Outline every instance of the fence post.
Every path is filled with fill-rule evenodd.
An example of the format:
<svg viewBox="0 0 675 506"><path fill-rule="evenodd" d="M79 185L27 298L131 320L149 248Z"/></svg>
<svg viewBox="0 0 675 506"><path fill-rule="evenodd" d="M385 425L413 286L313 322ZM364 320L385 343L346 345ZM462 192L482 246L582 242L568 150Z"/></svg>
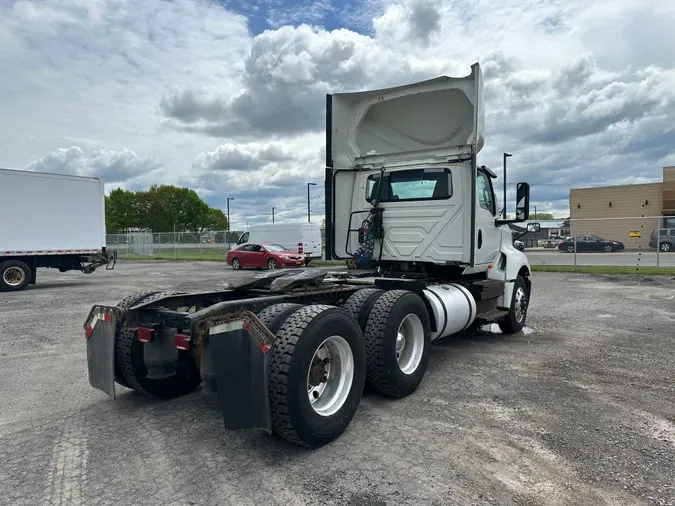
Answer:
<svg viewBox="0 0 675 506"><path fill-rule="evenodd" d="M573 236L574 238L574 258L573 263L574 267L574 271L576 271L577 263L577 241L578 227L576 223L577 222L574 222L572 227L574 232Z"/></svg>
<svg viewBox="0 0 675 506"><path fill-rule="evenodd" d="M661 218L657 216L657 221L655 233L656 233L656 266L658 272L660 265L660 238Z"/></svg>

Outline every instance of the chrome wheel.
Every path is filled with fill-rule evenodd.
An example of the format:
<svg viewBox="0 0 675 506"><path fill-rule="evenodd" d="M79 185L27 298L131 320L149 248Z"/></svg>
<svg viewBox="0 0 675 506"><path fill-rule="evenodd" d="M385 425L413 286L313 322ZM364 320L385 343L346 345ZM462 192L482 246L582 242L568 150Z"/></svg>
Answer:
<svg viewBox="0 0 675 506"><path fill-rule="evenodd" d="M606 252L612 252L613 250L612 246L608 245L607 246L606 245L604 249L605 251Z"/></svg>
<svg viewBox="0 0 675 506"><path fill-rule="evenodd" d="M17 287L24 283L26 277L26 273L22 269L18 267L13 266L6 269L3 274L3 281L8 285L12 287Z"/></svg>
<svg viewBox="0 0 675 506"><path fill-rule="evenodd" d="M396 356L399 367L404 374L409 375L414 373L417 369L422 359L424 348L424 329L420 318L415 314L410 313L405 317L398 328L396 340Z"/></svg>
<svg viewBox="0 0 675 506"><path fill-rule="evenodd" d="M240 263L239 259L235 259L237 258L233 259L232 264L233 269L238 270L240 267Z"/></svg>
<svg viewBox="0 0 675 506"><path fill-rule="evenodd" d="M350 392L354 377L354 358L352 350L347 341L342 336L331 336L322 342L315 352L310 365L307 382L307 390L310 403L314 411L321 416L330 416L336 413L343 406Z"/></svg>
<svg viewBox="0 0 675 506"><path fill-rule="evenodd" d="M276 269L277 265L276 261L272 259L270 259L267 265L269 270L273 270Z"/></svg>
<svg viewBox="0 0 675 506"><path fill-rule="evenodd" d="M671 246L670 243L661 243L660 246L660 251L664 252L668 252L671 250Z"/></svg>
<svg viewBox="0 0 675 506"><path fill-rule="evenodd" d="M520 287L516 290L515 296L514 309L515 317L518 323L522 323L525 318L527 310L527 296L524 288Z"/></svg>
<svg viewBox="0 0 675 506"><path fill-rule="evenodd" d="M568 246L567 249L568 252L573 253L574 251L574 246Z"/></svg>

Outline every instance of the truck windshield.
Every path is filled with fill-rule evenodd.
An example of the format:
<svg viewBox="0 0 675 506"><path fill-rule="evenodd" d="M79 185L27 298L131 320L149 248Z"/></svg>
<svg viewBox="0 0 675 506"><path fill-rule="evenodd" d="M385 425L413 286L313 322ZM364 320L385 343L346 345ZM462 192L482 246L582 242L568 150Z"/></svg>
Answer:
<svg viewBox="0 0 675 506"><path fill-rule="evenodd" d="M439 169L423 169L403 170L384 174L381 180L382 188L379 194L380 202L411 201L449 199L452 195L452 176L450 170L446 168ZM370 202L377 196L379 175L373 175L368 178L366 200Z"/></svg>

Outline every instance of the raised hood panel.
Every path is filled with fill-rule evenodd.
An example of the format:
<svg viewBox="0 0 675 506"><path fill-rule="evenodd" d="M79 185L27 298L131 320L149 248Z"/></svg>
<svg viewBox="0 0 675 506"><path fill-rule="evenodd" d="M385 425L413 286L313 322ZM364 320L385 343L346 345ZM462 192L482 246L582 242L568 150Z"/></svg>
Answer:
<svg viewBox="0 0 675 506"><path fill-rule="evenodd" d="M330 100L330 150L333 167L343 169L377 162L384 163L404 160L468 153L473 148L476 153L482 149L484 142L484 116L482 71L476 62L471 68L471 74L465 77L456 78L444 76L408 85L385 89L351 93L333 94Z"/></svg>

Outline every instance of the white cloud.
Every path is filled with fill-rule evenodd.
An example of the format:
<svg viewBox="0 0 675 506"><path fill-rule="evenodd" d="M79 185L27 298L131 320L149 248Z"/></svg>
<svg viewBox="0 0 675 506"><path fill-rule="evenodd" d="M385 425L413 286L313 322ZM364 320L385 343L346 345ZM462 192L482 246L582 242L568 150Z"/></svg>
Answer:
<svg viewBox="0 0 675 506"><path fill-rule="evenodd" d="M268 0L246 4L239 15L209 0L189 0L130 2L126 0L26 0L0 3L0 65L4 76L0 86L0 165L60 167L63 171L106 174L125 186L149 182L190 184L214 205L223 206L227 196L236 197L237 219L267 219L272 205L296 218L306 213L306 182L323 180L324 95L328 92L395 85L444 74L465 75L474 61L481 61L486 79L486 146L479 161L500 170L502 151L512 151L510 182L527 178L533 183L533 200L548 209L566 209L568 186L657 179L663 164L675 164L675 130L670 119L675 115L675 52L666 35L675 20L675 5L629 0L603 1L525 0L366 0L347 3L341 13L328 1L290 3ZM246 16L267 19L273 28L254 36L248 31ZM347 29L324 29L321 25L330 17L364 28L360 34ZM319 213L322 187L312 189ZM314 25L281 26L303 20Z"/></svg>
<svg viewBox="0 0 675 506"><path fill-rule="evenodd" d="M125 148L114 151L110 150L96 150L87 155L80 147L73 146L68 148L59 148L28 164L24 170L77 175L102 178L108 184L131 182L137 179L142 179L159 169L160 165L154 158L140 157L134 152Z"/></svg>

